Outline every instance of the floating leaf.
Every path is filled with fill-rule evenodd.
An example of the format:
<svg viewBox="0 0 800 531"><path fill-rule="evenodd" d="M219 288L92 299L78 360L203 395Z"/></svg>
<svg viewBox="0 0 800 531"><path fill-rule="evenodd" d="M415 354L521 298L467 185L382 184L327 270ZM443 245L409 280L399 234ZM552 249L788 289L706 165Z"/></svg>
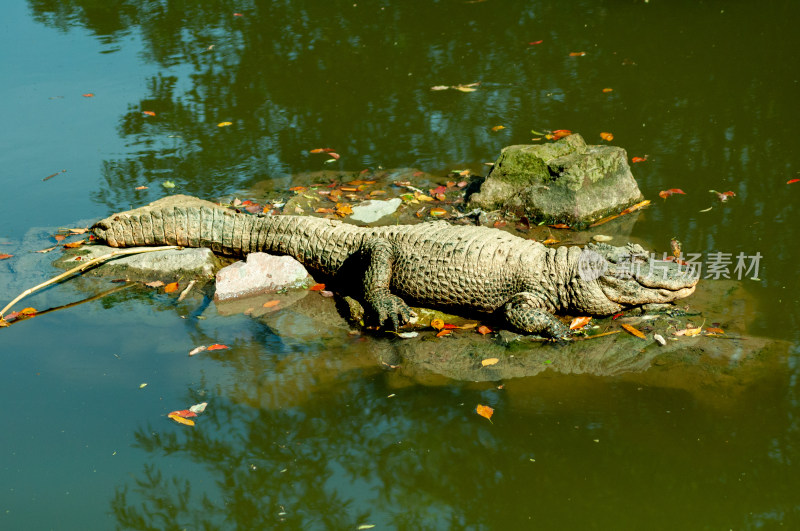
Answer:
<svg viewBox="0 0 800 531"><path fill-rule="evenodd" d="M309 288L310 291L320 291L325 289L325 284L323 283L318 283L316 284L315 284L310 287Z"/></svg>
<svg viewBox="0 0 800 531"><path fill-rule="evenodd" d="M442 217L447 215L448 214L447 210L446 210L442 208L432 208L430 211L430 215L436 217Z"/></svg>
<svg viewBox="0 0 800 531"><path fill-rule="evenodd" d="M269 308L277 306L279 303L280 305L280 300L271 300L271 301L264 302L262 306L265 308Z"/></svg>
<svg viewBox="0 0 800 531"><path fill-rule="evenodd" d="M75 242L73 242L65 244L64 245L65 248L77 248L84 244L86 239Z"/></svg>
<svg viewBox="0 0 800 531"><path fill-rule="evenodd" d="M631 334L641 339L646 339L646 336L639 330L638 329L631 325L625 324L621 324L622 328L624 329Z"/></svg>
<svg viewBox="0 0 800 531"><path fill-rule="evenodd" d="M485 335L491 333L492 331L490 328L484 325L482 325L477 328L477 332L483 335Z"/></svg>
<svg viewBox="0 0 800 531"><path fill-rule="evenodd" d="M613 89L611 88L603 88L602 91L604 93L609 93L613 91Z"/></svg>
<svg viewBox="0 0 800 531"><path fill-rule="evenodd" d="M202 345L191 350L188 354L189 356L193 356L203 351L207 350L208 346Z"/></svg>
<svg viewBox="0 0 800 531"><path fill-rule="evenodd" d="M558 129L558 130L551 131L549 135L545 135L552 138L550 139L554 139L557 140L563 138L572 134L571 130L562 129Z"/></svg>
<svg viewBox="0 0 800 531"><path fill-rule="evenodd" d="M502 125L498 125L491 128L492 131L495 132L505 129L506 127Z"/></svg>
<svg viewBox="0 0 800 531"><path fill-rule="evenodd" d="M180 416L171 414L167 417L174 421L181 424L189 426L194 426L195 422L189 419L184 418Z"/></svg>
<svg viewBox="0 0 800 531"><path fill-rule="evenodd" d="M156 113L152 111L142 111L144 115L155 117L156 115Z"/></svg>
<svg viewBox="0 0 800 531"><path fill-rule="evenodd" d="M479 404L476 408L476 412L481 416L491 421L491 418L495 410L489 406Z"/></svg>
<svg viewBox="0 0 800 531"><path fill-rule="evenodd" d="M684 335L688 337L692 337L698 335L702 330L702 324L700 327L694 328L688 328L684 331Z"/></svg>
<svg viewBox="0 0 800 531"><path fill-rule="evenodd" d="M95 95L94 93L86 93L81 95L84 97L89 98L96 96Z"/></svg>
<svg viewBox="0 0 800 531"><path fill-rule="evenodd" d="M176 186L175 183L169 180L167 180L162 183L162 185L163 187L169 189L173 188Z"/></svg>
<svg viewBox="0 0 800 531"><path fill-rule="evenodd" d="M332 152L328 152L328 155L333 158L331 159L337 160L341 157L340 156L338 153Z"/></svg>
<svg viewBox="0 0 800 531"><path fill-rule="evenodd" d="M202 414L205 410L208 404L207 402L203 402L203 403L196 404L190 407L189 410L197 414Z"/></svg>
<svg viewBox="0 0 800 531"><path fill-rule="evenodd" d="M164 287L164 291L165 293L169 293L173 292L177 290L179 286L178 282L173 282L168 284Z"/></svg>
<svg viewBox="0 0 800 531"><path fill-rule="evenodd" d="M139 386L140 390L141 389L145 388L148 384L146 383L141 383Z"/></svg>
<svg viewBox="0 0 800 531"><path fill-rule="evenodd" d="M660 191L658 195L664 199L665 199L674 194L677 194L686 195L685 192L680 189L674 188L672 189Z"/></svg>
<svg viewBox="0 0 800 531"><path fill-rule="evenodd" d="M7 259L12 257L15 255L9 254L0 254L0 260Z"/></svg>
<svg viewBox="0 0 800 531"><path fill-rule="evenodd" d="M721 193L714 190L711 190L708 192L715 193L720 201L723 202L727 201L730 197L732 197L736 195L733 191L729 191Z"/></svg>
<svg viewBox="0 0 800 531"><path fill-rule="evenodd" d="M51 251L57 248L57 246L53 246L53 247L48 248L35 251L35 252L40 253L46 253ZM9 257L14 255L0 255L0 259L8 258Z"/></svg>
<svg viewBox="0 0 800 531"><path fill-rule="evenodd" d="M336 203L336 215L340 217L344 217L353 214L352 206L346 203Z"/></svg>
<svg viewBox="0 0 800 531"><path fill-rule="evenodd" d="M715 334L725 334L724 330L720 328L710 327L709 327L705 329L706 333Z"/></svg>
<svg viewBox="0 0 800 531"><path fill-rule="evenodd" d="M547 245L551 245L559 242L560 241L554 238L551 237L547 239L543 241L542 240L542 244Z"/></svg>
<svg viewBox="0 0 800 531"><path fill-rule="evenodd" d="M134 188L136 189L134 190L145 190L149 188L146 186L139 186Z"/></svg>
<svg viewBox="0 0 800 531"><path fill-rule="evenodd" d="M612 141L614 137L615 136L611 133L607 132L601 132L600 135L601 138L606 141Z"/></svg>
<svg viewBox="0 0 800 531"><path fill-rule="evenodd" d="M792 183L800 182L800 179L794 178L796 179L792 179L788 181L787 180L787 184L794 184Z"/></svg>
<svg viewBox="0 0 800 531"><path fill-rule="evenodd" d="M168 414L169 417L176 416L182 417L185 418L193 417L197 417L196 413L187 409L183 409L185 410L180 410L174 411Z"/></svg>
<svg viewBox="0 0 800 531"><path fill-rule="evenodd" d="M156 288L163 286L164 286L164 283L162 281L158 280L159 281L155 281L146 283L144 284L149 287Z"/></svg>
<svg viewBox="0 0 800 531"><path fill-rule="evenodd" d="M430 90L434 91L438 91L447 90L451 87L444 85L438 85L430 88Z"/></svg>
<svg viewBox="0 0 800 531"><path fill-rule="evenodd" d="M209 351L221 350L230 348L229 346L222 344L214 344L207 347L208 352Z"/></svg>
<svg viewBox="0 0 800 531"><path fill-rule="evenodd" d="M497 358L488 358L481 361L481 365L485 367L497 364L500 360Z"/></svg>
<svg viewBox="0 0 800 531"><path fill-rule="evenodd" d="M527 44L532 45L537 45L543 43L543 40L538 40L536 41L530 42Z"/></svg>
<svg viewBox="0 0 800 531"><path fill-rule="evenodd" d="M588 324L593 318L589 316L585 316L583 317L577 317L573 319L569 327L570 330L574 330L582 328Z"/></svg>
<svg viewBox="0 0 800 531"><path fill-rule="evenodd" d="M569 56L574 57L581 56L585 56L586 54L586 52L571 52L569 55Z"/></svg>
<svg viewBox="0 0 800 531"><path fill-rule="evenodd" d="M463 92L473 92L477 90L476 86L477 82L472 84L466 85L458 85L451 87L454 89Z"/></svg>
<svg viewBox="0 0 800 531"><path fill-rule="evenodd" d="M225 121L217 124L218 127L225 127L233 125L233 123L229 121Z"/></svg>
<svg viewBox="0 0 800 531"><path fill-rule="evenodd" d="M633 157L632 160L633 163L639 163L648 160L648 156L647 155L643 157Z"/></svg>

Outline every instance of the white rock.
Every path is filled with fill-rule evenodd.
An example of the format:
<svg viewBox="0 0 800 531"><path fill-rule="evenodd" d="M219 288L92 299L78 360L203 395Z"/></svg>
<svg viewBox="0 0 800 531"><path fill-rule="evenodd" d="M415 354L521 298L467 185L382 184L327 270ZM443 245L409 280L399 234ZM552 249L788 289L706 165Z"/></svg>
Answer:
<svg viewBox="0 0 800 531"><path fill-rule="evenodd" d="M252 253L247 256L246 262L237 262L219 271L216 276L215 300L226 300L275 291L286 288L299 286L308 278L308 274L304 267L294 258L287 256L276 256L264 253Z"/></svg>
<svg viewBox="0 0 800 531"><path fill-rule="evenodd" d="M350 216L350 219L366 223L371 223L395 212L403 201L399 197L387 200L366 200L359 204L352 207L353 212Z"/></svg>

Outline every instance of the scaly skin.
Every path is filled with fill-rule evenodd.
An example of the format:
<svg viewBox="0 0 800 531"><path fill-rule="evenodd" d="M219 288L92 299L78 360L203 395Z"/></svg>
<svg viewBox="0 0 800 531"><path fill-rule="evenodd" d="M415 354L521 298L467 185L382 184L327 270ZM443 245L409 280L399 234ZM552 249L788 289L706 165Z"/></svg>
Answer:
<svg viewBox="0 0 800 531"><path fill-rule="evenodd" d="M314 272L333 279L343 292L348 292L364 303L367 311L379 324L395 329L414 317L405 301L421 306L438 307L457 312L499 313L515 330L557 338L568 335L568 329L552 314L559 312L610 314L632 305L670 302L693 293L697 278L680 272L675 264L658 262L658 269L646 262L642 271L634 271L623 259L632 253L645 253L639 245L621 248L604 245L550 249L534 241L522 239L499 230L482 227L453 226L444 221L373 228L358 227L337 221L303 216L275 216L238 214L197 198L174 196L146 207L113 215L92 226L95 235L114 247L153 245L180 245L190 247L209 247L215 252L239 257L255 251L291 255ZM588 275L581 272L588 255L597 261Z"/></svg>

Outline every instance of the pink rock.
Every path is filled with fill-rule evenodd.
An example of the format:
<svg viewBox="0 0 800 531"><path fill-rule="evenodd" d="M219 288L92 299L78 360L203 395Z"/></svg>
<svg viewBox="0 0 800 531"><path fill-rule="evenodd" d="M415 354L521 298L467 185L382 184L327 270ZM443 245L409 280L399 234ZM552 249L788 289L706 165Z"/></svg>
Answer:
<svg viewBox="0 0 800 531"><path fill-rule="evenodd" d="M227 300L276 291L285 288L296 287L304 283L308 277L307 271L297 260L288 256L276 256L264 253L252 253L247 256L246 262L239 261L220 270L216 276L215 300Z"/></svg>

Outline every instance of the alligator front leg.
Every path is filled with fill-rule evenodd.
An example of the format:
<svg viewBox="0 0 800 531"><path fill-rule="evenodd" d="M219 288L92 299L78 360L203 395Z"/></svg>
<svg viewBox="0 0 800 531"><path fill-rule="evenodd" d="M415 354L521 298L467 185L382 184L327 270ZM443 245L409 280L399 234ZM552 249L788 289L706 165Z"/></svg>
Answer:
<svg viewBox="0 0 800 531"><path fill-rule="evenodd" d="M394 250L390 242L382 238L374 237L365 241L361 250L368 263L365 273L363 284L365 302L381 326L388 325L393 330L404 324L413 320L416 316L404 301L390 292L392 269L394 261Z"/></svg>
<svg viewBox="0 0 800 531"><path fill-rule="evenodd" d="M521 292L514 295L504 307L505 317L510 325L520 331L531 334L536 334L559 339L569 337L569 329L551 313L542 309L538 298L535 294L528 292Z"/></svg>

